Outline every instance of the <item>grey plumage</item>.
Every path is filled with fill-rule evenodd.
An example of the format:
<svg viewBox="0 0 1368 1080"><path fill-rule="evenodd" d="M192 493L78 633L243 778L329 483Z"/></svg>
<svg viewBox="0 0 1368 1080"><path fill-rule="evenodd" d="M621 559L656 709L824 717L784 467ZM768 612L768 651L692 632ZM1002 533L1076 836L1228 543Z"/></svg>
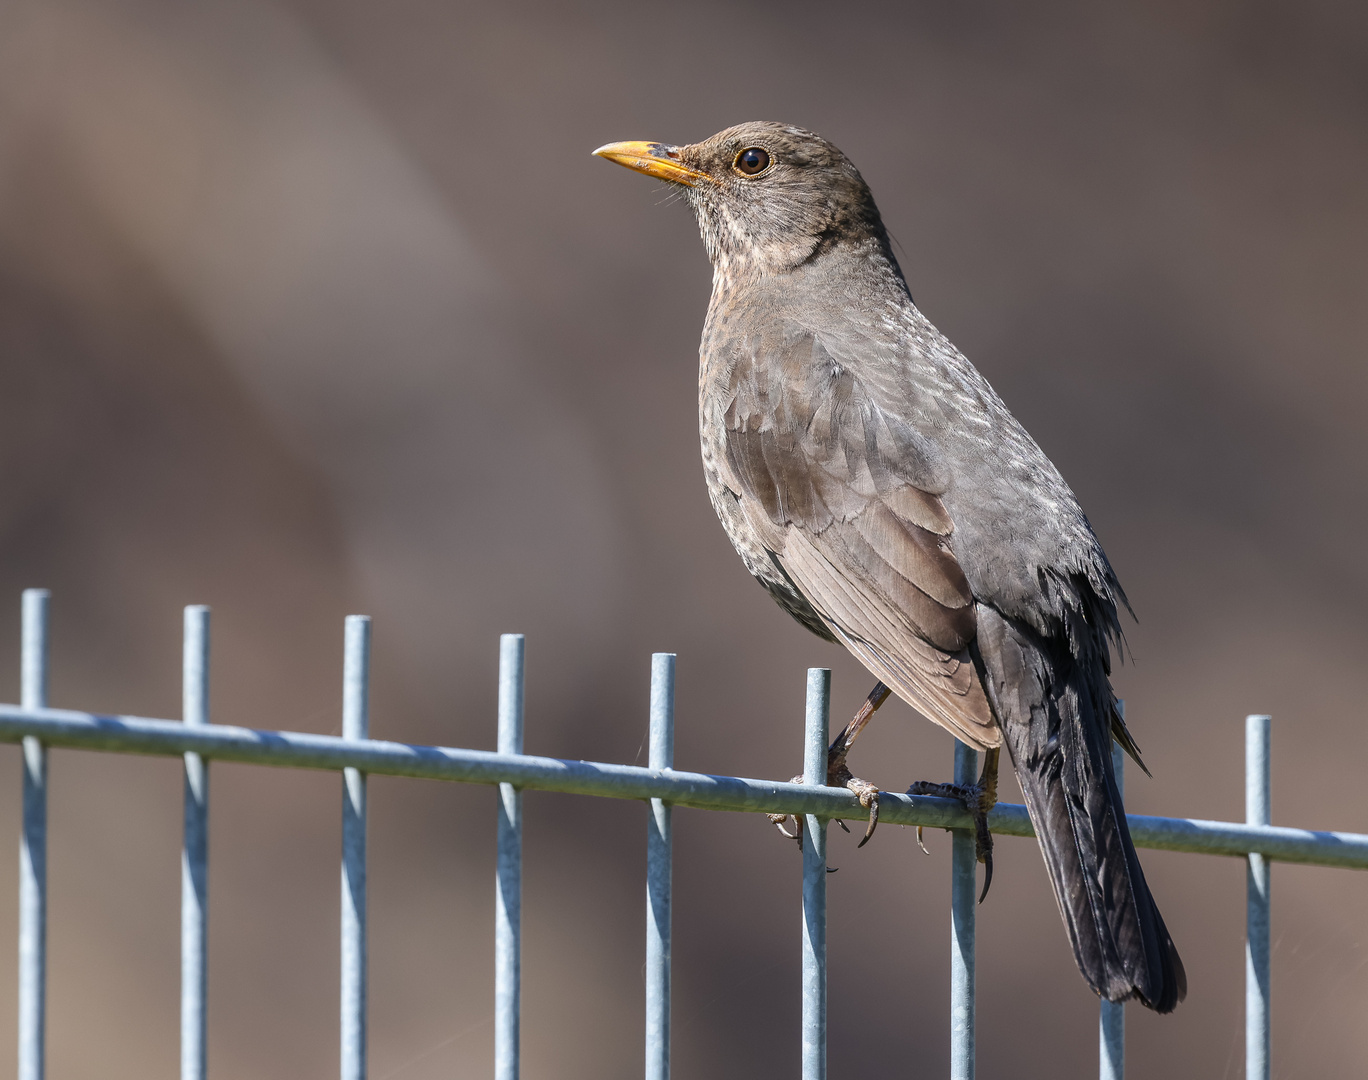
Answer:
<svg viewBox="0 0 1368 1080"><path fill-rule="evenodd" d="M700 351L700 422L705 473L713 506L747 567L784 608L813 632L842 643L899 696L969 744L984 750L1005 743L1019 776L1081 972L1094 990L1113 1001L1135 996L1160 1012L1171 1010L1185 993L1185 975L1131 845L1109 758L1113 729L1133 753L1109 685L1110 648L1119 640L1118 605L1127 602L1110 565L1070 487L978 372L913 304L873 199L858 172L836 148L809 131L778 124L752 122L688 147L618 143L602 152L627 165L684 184L714 267L714 284Z"/></svg>

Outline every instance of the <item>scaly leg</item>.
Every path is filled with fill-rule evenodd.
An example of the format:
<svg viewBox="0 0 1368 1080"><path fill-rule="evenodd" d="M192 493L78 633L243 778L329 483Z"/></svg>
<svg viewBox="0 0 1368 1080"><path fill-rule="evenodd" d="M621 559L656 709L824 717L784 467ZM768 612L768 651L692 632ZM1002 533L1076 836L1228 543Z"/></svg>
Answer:
<svg viewBox="0 0 1368 1080"><path fill-rule="evenodd" d="M878 787L853 776L846 764L846 758L855 740L880 706L887 700L891 692L882 682L878 682L854 717L840 732L829 748L828 755L827 786L845 786L856 793L862 806L869 810L869 820L866 832L858 846L863 846L874 833L878 822ZM790 815L767 815L785 837L797 840L801 845L801 829L795 820L795 833L791 834L785 828ZM802 777L795 777L793 782L802 782Z"/></svg>
<svg viewBox="0 0 1368 1080"><path fill-rule="evenodd" d="M941 784L924 781L915 782L908 790L906 794L952 798L961 801L974 821L977 860L985 865L985 877L979 903L985 899L991 884L993 870L992 857L993 840L987 822L987 816L996 803L1000 747L987 750L981 777L976 785ZM922 829L918 827L918 838L920 843Z"/></svg>

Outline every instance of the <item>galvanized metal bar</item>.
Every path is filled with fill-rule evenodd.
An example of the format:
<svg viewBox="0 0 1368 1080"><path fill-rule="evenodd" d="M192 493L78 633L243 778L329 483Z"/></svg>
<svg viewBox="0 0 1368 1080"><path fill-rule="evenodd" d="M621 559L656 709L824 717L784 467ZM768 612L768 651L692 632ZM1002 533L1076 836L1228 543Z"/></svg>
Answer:
<svg viewBox="0 0 1368 1080"><path fill-rule="evenodd" d="M26 734L39 735L48 745L138 754L173 755L194 751L209 759L273 766L337 771L351 766L374 774L485 784L509 783L519 787L636 800L655 798L699 808L851 818L868 816L854 795L844 788L818 788L782 781L711 775L674 770L662 774L643 767L456 748L415 745L373 739L360 743L313 733L261 730L215 724L197 730L172 721L51 709L36 713L0 703L0 742L16 742ZM882 793L881 822L944 828L968 828L969 820L958 800ZM1024 807L1001 803L990 819L994 829L1008 835L1033 836ZM1316 834L1341 837L1351 866L1358 858L1355 834ZM1368 867L1368 837L1363 837L1363 863Z"/></svg>
<svg viewBox="0 0 1368 1080"><path fill-rule="evenodd" d="M1099 1025L1099 1080L1124 1080L1125 1020L1125 1002L1114 1003L1104 999L1100 1002ZM1125 753L1119 743L1112 742L1112 762L1118 792L1124 796L1124 773ZM1124 717L1124 703L1119 703L1122 708Z"/></svg>
<svg viewBox="0 0 1368 1080"><path fill-rule="evenodd" d="M22 738L22 796L23 816L21 837L19 965L18 1080L42 1080L45 1073L47 860L47 748L38 736L28 735ZM49 591L29 588L22 596L21 698L24 709L45 709L48 701L49 641Z"/></svg>
<svg viewBox="0 0 1368 1080"><path fill-rule="evenodd" d="M1247 883L1246 1003L1246 1080L1268 1080L1271 1074L1270 989L1270 865L1262 854L1251 852L1248 856ZM1270 740L1271 716L1251 715L1246 718L1246 817L1249 824L1267 826L1270 821Z"/></svg>
<svg viewBox="0 0 1368 1080"><path fill-rule="evenodd" d="M974 1080L975 1072L976 1005L975 998L976 877L977 861L974 832L960 829L952 832L951 909L952 922L951 947L951 1080ZM977 779L977 752L956 739L954 753L954 783L966 786L973 785Z"/></svg>
<svg viewBox="0 0 1368 1080"><path fill-rule="evenodd" d="M504 782L499 784L497 869L496 873L495 1080L518 1080L520 1068L520 981L522 845L521 790L514 783ZM498 702L498 753L505 755L521 755L523 747L524 715L524 635L505 634L501 636Z"/></svg>
<svg viewBox="0 0 1368 1080"><path fill-rule="evenodd" d="M802 1080L826 1080L827 1068L826 840L827 818L807 813L802 819L803 875L802 992ZM829 669L811 668L807 674L803 781L805 786L820 787L826 786L831 673Z"/></svg>
<svg viewBox="0 0 1368 1080"><path fill-rule="evenodd" d="M368 964L367 918L367 774L356 768L343 769L341 894L340 1073L342 1080L366 1080L368 1039L367 1022ZM369 676L371 621L368 616L352 615L345 619L342 724L343 739L362 742L369 738Z"/></svg>
<svg viewBox="0 0 1368 1080"><path fill-rule="evenodd" d="M779 781L675 771L663 775L642 767L370 740L360 743L312 733L260 730L215 724L196 729L173 721L52 709L30 711L14 704L0 704L0 742L17 743L30 735L47 745L128 753L175 756L190 751L212 759L283 767L334 770L352 767L374 774L485 784L511 783L518 787L635 800L662 798L676 805L705 809L850 818L868 816L853 793L843 788L816 788ZM1238 857L1255 851L1274 861L1368 870L1368 835L1220 821L1127 815L1136 847ZM881 793L880 822L948 829L969 828L971 821L958 800ZM994 835L1034 837L1025 806L1000 802L988 817Z"/></svg>
<svg viewBox="0 0 1368 1080"><path fill-rule="evenodd" d="M207 900L208 834L208 765L199 753L184 753L184 836L182 862L181 951L181 1080L204 1080L207 1073ZM194 605L184 608L183 639L183 725L188 728L202 727L210 723L209 704L210 611L206 606Z"/></svg>
<svg viewBox="0 0 1368 1080"><path fill-rule="evenodd" d="M1136 847L1238 857L1253 852L1275 861L1368 870L1365 852L1368 835L1206 820L1128 815L1128 824Z"/></svg>
<svg viewBox="0 0 1368 1080"><path fill-rule="evenodd" d="M672 849L672 804L657 798L649 800L647 840L646 992L645 1080L669 1080L670 1068ZM652 656L648 767L655 772L672 769L674 748L674 710L675 654L657 653Z"/></svg>

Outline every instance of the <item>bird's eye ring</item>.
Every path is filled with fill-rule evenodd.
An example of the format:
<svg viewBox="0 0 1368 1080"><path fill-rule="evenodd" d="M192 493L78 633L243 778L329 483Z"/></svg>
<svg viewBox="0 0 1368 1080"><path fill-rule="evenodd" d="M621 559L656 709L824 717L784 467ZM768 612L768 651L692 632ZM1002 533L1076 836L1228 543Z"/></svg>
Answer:
<svg viewBox="0 0 1368 1080"><path fill-rule="evenodd" d="M772 163L771 155L763 147L753 146L742 149L737 155L733 164L734 171L744 176L751 177L757 176L768 170Z"/></svg>

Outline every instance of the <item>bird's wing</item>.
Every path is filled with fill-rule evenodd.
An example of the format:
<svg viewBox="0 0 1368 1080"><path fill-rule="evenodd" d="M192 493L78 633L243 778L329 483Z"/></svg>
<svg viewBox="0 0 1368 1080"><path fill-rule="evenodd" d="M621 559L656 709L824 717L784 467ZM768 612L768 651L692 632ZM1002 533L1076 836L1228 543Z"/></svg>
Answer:
<svg viewBox="0 0 1368 1080"><path fill-rule="evenodd" d="M860 661L909 703L971 745L986 748L999 745L999 732L967 647L977 632L974 602L968 583L947 541L955 526L937 495L935 453L893 401L881 401L814 336L805 334L794 340L739 350L731 367L725 412L726 464L743 512L777 564Z"/></svg>

